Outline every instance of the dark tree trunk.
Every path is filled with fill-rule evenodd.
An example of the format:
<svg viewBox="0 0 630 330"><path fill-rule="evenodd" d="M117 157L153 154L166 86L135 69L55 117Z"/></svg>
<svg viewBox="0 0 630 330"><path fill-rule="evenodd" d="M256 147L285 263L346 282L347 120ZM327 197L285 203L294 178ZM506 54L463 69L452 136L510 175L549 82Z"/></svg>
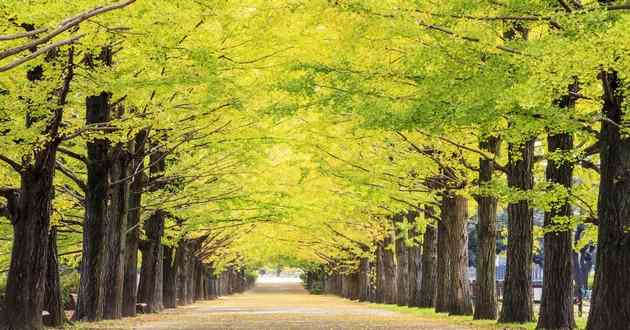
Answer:
<svg viewBox="0 0 630 330"><path fill-rule="evenodd" d="M630 139L626 133L622 133L622 127L626 124L623 94L624 87L621 80L613 70L599 74L603 84L604 96L603 115L607 120L602 121L600 137L600 151L601 167L600 188L598 202L598 241L594 288L587 326L588 330L605 329L617 330L626 329L630 322L630 304L627 299L630 288L630 173Z"/></svg>
<svg viewBox="0 0 630 330"><path fill-rule="evenodd" d="M448 308L450 300L450 267L448 236L447 217L446 219L447 214L442 207L441 212L440 221L438 221L437 236L437 245L436 292L435 308L437 312L448 312Z"/></svg>
<svg viewBox="0 0 630 330"><path fill-rule="evenodd" d="M164 220L165 216L163 212L158 209L145 223L145 232L148 239L141 244L142 259L139 288L138 293L138 301L147 304L149 312L154 313L160 312L164 308L162 292L163 288L163 246L161 240L164 229Z"/></svg>
<svg viewBox="0 0 630 330"><path fill-rule="evenodd" d="M113 151L113 163L111 171L112 185L112 191L110 209L109 213L110 217L108 251L108 256L106 268L107 272L105 276L105 292L104 319L118 319L122 318L123 298L125 269L126 233L128 228L127 223L129 207L128 207L130 187L128 177L130 173L130 155L129 150L126 150L122 144L118 144Z"/></svg>
<svg viewBox="0 0 630 330"><path fill-rule="evenodd" d="M477 198L479 219L479 223L477 229L478 239L476 274L474 319L484 319L495 320L497 317L496 278L496 267L495 263L496 259L497 213L497 199L489 195L480 194ZM494 161L481 157L479 161L479 185L481 189L492 180L494 169ZM480 148L493 154L497 154L499 146L499 138L491 137L480 143Z"/></svg>
<svg viewBox="0 0 630 330"><path fill-rule="evenodd" d="M10 327L17 330L26 329L40 329L42 325L42 313L44 301L44 289L48 259L49 227L53 194L53 178L56 147L49 147L46 153L41 154L37 165L31 166L21 174L20 190L11 196L8 202L11 206L12 220L14 232L12 254L6 289L6 317Z"/></svg>
<svg viewBox="0 0 630 330"><path fill-rule="evenodd" d="M106 139L96 139L87 143L87 184L85 221L83 229L83 251L81 265L81 276L78 302L75 315L75 319L94 321L102 319L105 297L104 276L107 272L106 267L109 218L107 202L110 196L110 172L111 168L110 145ZM90 125L110 122L110 107L109 103L110 93L103 92L99 95L86 97L86 124Z"/></svg>
<svg viewBox="0 0 630 330"><path fill-rule="evenodd" d="M168 246L164 246L163 277L164 275L163 284L163 292L164 308L177 308L177 287L178 269L176 261L175 248Z"/></svg>
<svg viewBox="0 0 630 330"><path fill-rule="evenodd" d="M188 282L187 277L190 275L187 271L188 256L187 249L187 244L186 240L182 239L179 244L177 250L176 255L177 277L177 296L178 300L177 303L179 306L183 306L187 304L189 300L187 296L188 292L187 286Z"/></svg>
<svg viewBox="0 0 630 330"><path fill-rule="evenodd" d="M186 304L192 304L194 301L194 275L193 266L195 261L195 257L191 252L186 259L186 264L185 266L187 274L186 279L187 283L186 284L186 289L187 291L185 296L186 300Z"/></svg>
<svg viewBox="0 0 630 330"><path fill-rule="evenodd" d="M425 210L426 217L430 222L427 224L423 238L422 246L421 267L422 270L420 284L420 290L418 294L418 299L417 306L427 308L436 306L436 286L437 276L436 272L437 252L437 235L435 225L435 221L431 219L434 213L432 208L427 207Z"/></svg>
<svg viewBox="0 0 630 330"><path fill-rule="evenodd" d="M395 235L393 229L392 232L386 237L384 241L383 258L384 280L383 284L384 296L384 303L389 304L396 304L397 300L397 272L395 259L395 255L393 249L394 248L393 244L395 239Z"/></svg>
<svg viewBox="0 0 630 330"><path fill-rule="evenodd" d="M42 144L35 147L29 157L23 158L19 169L20 179L20 189L2 190L1 195L7 199L7 208L13 228L13 237L9 270L7 275L6 296L4 315L0 315L0 326L6 326L13 330L30 329L40 329L42 325L42 312L44 301L44 289L47 278L47 272L49 257L49 228L54 194L53 183L57 150L59 142L58 131L62 120L64 107L74 73L74 48L68 50L68 59L62 86L54 91L57 103L50 116L31 116L31 110L37 111L42 109L29 109L26 118L26 128L31 127L37 121L41 121L44 117L47 121L44 127ZM45 78L43 66L39 65L27 70L27 78L32 84ZM57 56L51 52L47 55L51 61ZM33 25L26 30L34 30Z"/></svg>
<svg viewBox="0 0 630 330"><path fill-rule="evenodd" d="M404 306L408 304L409 294L409 252L405 240L406 235L402 235L403 233L396 238L395 244L396 254L396 262L397 274L396 289L397 295L396 294L397 305ZM401 214L395 217L395 222L403 222L404 216L405 215Z"/></svg>
<svg viewBox="0 0 630 330"><path fill-rule="evenodd" d="M419 295L421 288L422 271L421 248L416 242L415 245L408 247L409 286L408 302L407 303L408 306L417 307L419 302ZM417 232L415 229L411 231L413 237L417 236Z"/></svg>
<svg viewBox="0 0 630 330"><path fill-rule="evenodd" d="M361 301L369 301L370 297L370 260L366 257L361 257L360 261L358 273L359 273L359 286L358 291L359 289L358 300Z"/></svg>
<svg viewBox="0 0 630 330"><path fill-rule="evenodd" d="M123 307L122 312L124 317L136 316L137 291L138 283L138 272L137 268L138 258L138 247L140 230L139 226L141 214L141 204L142 194L144 187L144 171L145 149L148 131L145 128L137 133L134 139L133 157L131 175L133 175L130 185L129 198L128 206L129 210L127 222L127 230L125 256L125 267L123 297Z"/></svg>
<svg viewBox="0 0 630 330"><path fill-rule="evenodd" d="M195 281L195 299L198 300L203 300L204 297L203 292L204 288L203 283L203 279L205 275L204 273L205 271L202 263L198 258L195 264L195 272L196 276ZM238 289L239 289L240 292L240 286Z"/></svg>
<svg viewBox="0 0 630 330"><path fill-rule="evenodd" d="M65 315L63 305L58 263L57 244L57 232L56 227L52 227L50 231L47 269L45 301L45 309L50 314L48 322L45 322L47 326L57 327L62 326L65 320Z"/></svg>
<svg viewBox="0 0 630 330"><path fill-rule="evenodd" d="M450 264L449 271L449 277L450 297L448 307L449 314L454 315L472 315L472 304L470 290L470 285L468 279L468 258L467 211L467 199L460 195L447 195L443 197L445 204L444 209L447 215L448 239L449 249L448 247Z"/></svg>
<svg viewBox="0 0 630 330"><path fill-rule="evenodd" d="M380 241L377 243L376 256L376 265L375 270L376 272L375 302L379 303L383 303L385 300L385 287L386 277L384 265L384 241Z"/></svg>
<svg viewBox="0 0 630 330"><path fill-rule="evenodd" d="M523 323L531 321L533 317L531 286L531 272L533 240L533 212L527 200L522 200L517 202L513 202L508 205L508 231L507 266L504 287L503 304L499 321L503 323ZM517 189L524 192L532 190L533 186L533 175L532 171L535 139L531 139L520 145L510 144L508 154L508 186L513 189Z"/></svg>
<svg viewBox="0 0 630 330"><path fill-rule="evenodd" d="M546 230L544 237L544 277L541 303L537 328L542 329L573 329L575 324L574 317L572 275L572 235L571 226L561 223L573 215L569 200L558 200L549 211L545 212L544 225ZM546 175L547 182L565 187L568 191L572 188L573 170L572 160L568 159L558 161L551 157L547 160ZM550 134L547 139L549 154L559 153L568 158L573 148L573 136L567 133ZM567 95L559 104L561 108L569 108L574 106L574 98ZM560 217L560 223L555 220Z"/></svg>

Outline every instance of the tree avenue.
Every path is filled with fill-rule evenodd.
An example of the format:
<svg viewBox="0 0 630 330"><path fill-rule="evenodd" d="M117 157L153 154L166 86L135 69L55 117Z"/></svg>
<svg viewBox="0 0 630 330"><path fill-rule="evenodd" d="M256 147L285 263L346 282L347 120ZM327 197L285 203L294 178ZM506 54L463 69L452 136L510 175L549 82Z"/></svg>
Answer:
<svg viewBox="0 0 630 330"><path fill-rule="evenodd" d="M473 319L530 325L538 329L629 329L628 280L630 276L630 163L630 139L627 128L630 57L630 5L624 1L507 0L422 2L406 0L321 0L151 1L98 0L29 2L10 0L0 3L0 295L0 328L18 330L60 326L70 321L90 322L152 313L246 290L254 284L256 269L274 264L302 268L305 288L357 300L426 308L450 315L470 315Z"/></svg>

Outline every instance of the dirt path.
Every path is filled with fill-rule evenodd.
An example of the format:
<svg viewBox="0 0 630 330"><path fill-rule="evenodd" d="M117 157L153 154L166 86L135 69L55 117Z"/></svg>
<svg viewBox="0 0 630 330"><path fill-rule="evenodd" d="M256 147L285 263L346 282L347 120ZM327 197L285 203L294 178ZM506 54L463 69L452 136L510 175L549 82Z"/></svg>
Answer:
<svg viewBox="0 0 630 330"><path fill-rule="evenodd" d="M160 314L146 315L114 322L105 322L89 325L89 329L212 329L253 329L257 330L268 329L415 329L438 330L467 330L467 328L421 319L412 315L379 309L364 303L353 302L336 297L310 295L298 284L268 284L259 284L252 290L244 294L225 297L211 301L199 302L194 305L166 311Z"/></svg>

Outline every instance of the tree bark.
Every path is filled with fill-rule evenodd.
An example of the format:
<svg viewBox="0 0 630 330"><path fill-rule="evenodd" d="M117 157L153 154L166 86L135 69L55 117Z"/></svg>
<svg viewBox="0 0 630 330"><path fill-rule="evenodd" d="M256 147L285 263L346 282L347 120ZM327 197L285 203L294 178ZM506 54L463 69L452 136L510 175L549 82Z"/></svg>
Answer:
<svg viewBox="0 0 630 330"><path fill-rule="evenodd" d="M109 218L107 202L110 196L110 173L111 169L110 144L106 139L97 139L87 143L87 183L85 221L83 229L83 251L81 265L81 276L77 309L75 315L75 319L94 321L102 319L105 297L104 276L107 272L106 267ZM86 98L86 124L90 125L110 122L110 107L109 102L110 94L103 91L100 95L90 96Z"/></svg>
<svg viewBox="0 0 630 330"><path fill-rule="evenodd" d="M129 199L128 206L129 210L128 214L125 256L125 266L122 315L126 317L136 316L136 311L138 280L138 272L137 268L138 258L138 249L140 229L139 228L141 213L141 203L144 186L144 173L145 149L148 131L144 129L135 134L132 167L132 180L130 184Z"/></svg>
<svg viewBox="0 0 630 330"><path fill-rule="evenodd" d="M178 269L176 261L177 258L175 254L177 250L172 247L168 246L164 246L163 277L164 275L163 286L163 292L164 308L177 308L177 287Z"/></svg>
<svg viewBox="0 0 630 330"><path fill-rule="evenodd" d="M537 326L538 329L573 329L575 325L573 301L572 268L572 228L561 223L573 215L569 200L560 200L552 206L550 210L545 213L544 224L545 228L544 243L544 277L540 310ZM547 160L546 175L547 182L565 187L568 191L572 188L573 170L573 161L568 159L557 161L552 157ZM573 136L569 133L561 133L555 134L549 133L547 140L549 153L560 153L568 158L573 148ZM560 102L559 106L564 109L574 107L575 98L566 95ZM556 217L560 217L560 222L556 221Z"/></svg>
<svg viewBox="0 0 630 330"><path fill-rule="evenodd" d="M164 229L164 221L165 215L161 210L157 210L145 223L145 232L148 239L141 244L142 257L142 261L138 294L138 301L147 304L149 312L153 313L157 313L164 309L162 292L163 288L163 246L161 240Z"/></svg>
<svg viewBox="0 0 630 330"><path fill-rule="evenodd" d="M109 214L110 216L108 251L108 256L106 268L108 270L105 276L105 292L104 319L118 319L122 318L123 299L125 268L126 234L128 228L127 223L129 207L128 207L130 187L128 177L130 173L130 151L126 150L122 143L120 143L114 147L112 156L113 162L111 171L112 185L113 183L110 208Z"/></svg>
<svg viewBox="0 0 630 330"><path fill-rule="evenodd" d="M383 284L384 298L384 303L389 304L396 304L397 300L397 273L393 243L395 239L395 235L393 229L392 232L384 239L383 258L384 280Z"/></svg>
<svg viewBox="0 0 630 330"><path fill-rule="evenodd" d="M411 307L417 307L419 302L419 296L421 288L422 271L421 252L421 247L418 243L414 243L415 245L408 247L409 287L409 289L407 305ZM418 235L417 229L416 231L414 223L414 229L410 231L413 238Z"/></svg>
<svg viewBox="0 0 630 330"><path fill-rule="evenodd" d="M61 285L59 273L57 246L57 231L56 227L52 227L50 231L49 240L49 245L46 282L45 304L45 308L50 315L49 319L46 323L47 326L56 327L62 326L65 320L65 316L62 299Z"/></svg>
<svg viewBox="0 0 630 330"><path fill-rule="evenodd" d="M421 267L422 270L420 284L420 290L418 294L418 299L417 306L428 308L436 306L436 284L437 280L436 267L437 269L436 263L438 258L437 253L437 235L435 225L435 221L431 220L434 212L432 208L426 206L425 210L426 218L431 221L427 224L423 238L422 246Z"/></svg>
<svg viewBox="0 0 630 330"><path fill-rule="evenodd" d="M467 199L460 195L452 195L448 194L442 198L445 203L444 211L447 213L448 243L449 259L450 263L449 272L449 277L450 297L448 307L449 314L454 315L472 315L472 304L470 290L470 285L468 279L468 258L467 211Z"/></svg>
<svg viewBox="0 0 630 330"><path fill-rule="evenodd" d="M359 273L359 286L358 291L359 289L358 300L361 301L369 301L370 293L370 260L366 257L361 257L360 261L358 273Z"/></svg>
<svg viewBox="0 0 630 330"><path fill-rule="evenodd" d="M504 287L503 304L499 321L503 323L525 323L533 320L533 305L531 291L531 271L533 240L533 212L527 200L512 202L508 205L508 232L507 265ZM535 139L531 139L520 145L510 144L508 150L508 186L523 192L533 190L533 175L532 171Z"/></svg>
<svg viewBox="0 0 630 330"><path fill-rule="evenodd" d="M450 281L450 261L449 256L450 256L448 240L447 214L442 207L441 212L440 221L438 222L437 235L437 266L436 295L435 306L436 312L448 312L450 289L449 285Z"/></svg>
<svg viewBox="0 0 630 330"><path fill-rule="evenodd" d="M626 122L625 118L623 93L624 87L621 80L615 71L600 72L604 92L603 117L600 138L600 154L601 166L600 187L598 203L598 243L595 273L595 282L587 326L588 330L604 329L619 330L626 328L630 323L630 305L628 301L628 292L630 285L630 197L630 138L620 130Z"/></svg>
<svg viewBox="0 0 630 330"><path fill-rule="evenodd" d="M473 319L484 319L495 320L497 316L496 279L496 264L497 208L497 200L495 197L482 193L477 197L479 221L477 229L478 239L476 276L475 293L475 306ZM494 169L494 161L481 157L479 161L479 185L482 189L492 180ZM495 137L491 137L480 143L480 148L493 154L497 154L499 146L499 139Z"/></svg>
<svg viewBox="0 0 630 330"><path fill-rule="evenodd" d="M376 273L375 301L377 303L384 303L385 299L385 287L386 277L384 265L384 241L380 241L377 243L376 256L376 265L375 269Z"/></svg>
<svg viewBox="0 0 630 330"><path fill-rule="evenodd" d="M395 243L396 255L396 264L397 272L396 291L397 293L396 298L398 306L404 306L408 304L409 294L409 253L407 245L406 247L405 237L408 236L403 233L394 239L396 239ZM403 213L395 216L395 222L402 223L406 217Z"/></svg>
<svg viewBox="0 0 630 330"><path fill-rule="evenodd" d="M189 300L187 296L188 292L187 286L188 282L187 278L189 275L187 271L187 258L189 257L187 251L187 244L186 240L182 239L179 244L177 250L176 255L177 277L177 295L178 299L177 303L179 306L183 306L187 304Z"/></svg>

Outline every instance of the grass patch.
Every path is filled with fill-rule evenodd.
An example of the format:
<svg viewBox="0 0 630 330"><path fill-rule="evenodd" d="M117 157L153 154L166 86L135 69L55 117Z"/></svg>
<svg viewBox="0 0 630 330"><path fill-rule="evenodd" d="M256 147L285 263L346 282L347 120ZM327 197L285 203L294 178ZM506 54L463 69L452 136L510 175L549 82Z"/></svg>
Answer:
<svg viewBox="0 0 630 330"><path fill-rule="evenodd" d="M429 320L433 320L442 321L449 324L456 325L467 326L473 329L482 330L504 330L508 329L521 330L536 330L536 322L531 322L523 324L511 324L504 323L500 324L492 320L473 320L472 316L450 316L445 313L436 313L434 309L430 308L418 308L402 306L382 304L369 304L369 306L386 310L408 314L410 314ZM579 318L576 313L576 321L578 329L585 329L586 325L586 317Z"/></svg>

